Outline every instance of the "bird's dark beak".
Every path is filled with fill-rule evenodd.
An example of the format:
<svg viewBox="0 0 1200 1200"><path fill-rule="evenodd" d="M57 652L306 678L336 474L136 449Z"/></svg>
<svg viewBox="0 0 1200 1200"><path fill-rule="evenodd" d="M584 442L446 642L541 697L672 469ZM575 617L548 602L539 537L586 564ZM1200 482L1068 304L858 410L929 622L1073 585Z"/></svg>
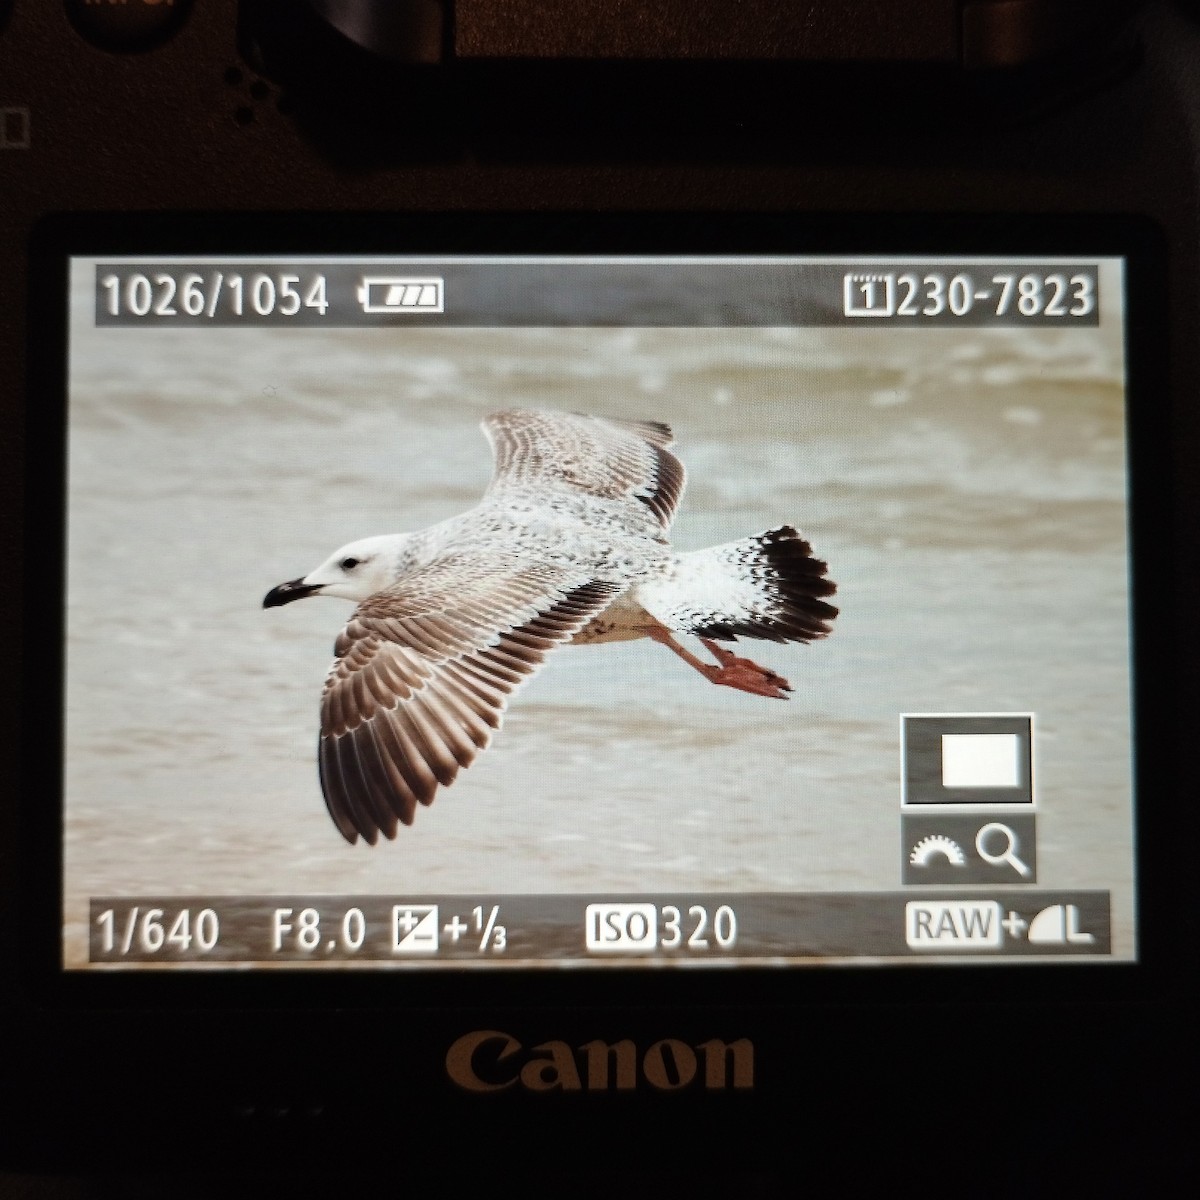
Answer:
<svg viewBox="0 0 1200 1200"><path fill-rule="evenodd" d="M321 585L306 584L302 579L296 579L281 584L271 590L265 597L263 601L263 607L268 608L280 606L313 595L321 590Z"/></svg>

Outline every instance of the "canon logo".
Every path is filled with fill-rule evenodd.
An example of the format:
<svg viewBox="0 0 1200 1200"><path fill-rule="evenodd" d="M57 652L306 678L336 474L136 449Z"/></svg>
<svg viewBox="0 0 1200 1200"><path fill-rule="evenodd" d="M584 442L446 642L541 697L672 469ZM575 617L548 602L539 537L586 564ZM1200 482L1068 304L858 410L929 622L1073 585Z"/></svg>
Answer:
<svg viewBox="0 0 1200 1200"><path fill-rule="evenodd" d="M446 1056L446 1070L452 1082L472 1092L497 1092L518 1086L534 1092L634 1090L643 1084L660 1091L676 1091L693 1086L707 1091L744 1090L754 1087L754 1046L746 1037L730 1042L714 1039L693 1046L672 1037L654 1042L643 1051L630 1039L609 1043L597 1039L575 1047L557 1039L527 1047L506 1032L479 1029L461 1036L450 1047Z"/></svg>

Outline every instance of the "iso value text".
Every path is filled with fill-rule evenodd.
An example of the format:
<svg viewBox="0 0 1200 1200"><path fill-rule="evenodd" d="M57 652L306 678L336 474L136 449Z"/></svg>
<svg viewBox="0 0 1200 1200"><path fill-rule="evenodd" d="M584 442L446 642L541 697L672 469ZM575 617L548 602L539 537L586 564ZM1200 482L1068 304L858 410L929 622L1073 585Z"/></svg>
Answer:
<svg viewBox="0 0 1200 1200"><path fill-rule="evenodd" d="M680 906L638 902L607 902L588 904L585 913L585 941L588 952L644 954L659 951L676 951L699 954L733 950L737 942L738 928L736 913L730 905L720 905L710 912L707 906L699 904Z"/></svg>

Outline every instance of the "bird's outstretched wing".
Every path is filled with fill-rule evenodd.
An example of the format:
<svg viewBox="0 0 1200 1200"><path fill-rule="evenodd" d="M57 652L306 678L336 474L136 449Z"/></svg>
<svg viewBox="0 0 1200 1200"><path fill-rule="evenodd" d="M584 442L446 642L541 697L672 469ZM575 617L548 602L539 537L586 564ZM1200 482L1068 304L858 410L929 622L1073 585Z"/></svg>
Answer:
<svg viewBox="0 0 1200 1200"><path fill-rule="evenodd" d="M508 698L541 664L547 651L566 642L622 590L622 584L598 582L552 567L475 555L446 557L405 576L401 582L361 603L338 638L321 705L320 777L329 812L344 838L353 843L359 835L373 845L380 831L392 839L399 823L411 824L418 803L429 805L439 784L445 786L489 744L492 731L498 728Z"/></svg>
<svg viewBox="0 0 1200 1200"><path fill-rule="evenodd" d="M495 466L488 496L535 488L540 492L571 491L610 500L627 500L647 507L663 530L670 527L687 478L683 465L668 449L674 440L670 427L660 422L617 419L546 411L513 409L491 414L481 423L494 451Z"/></svg>

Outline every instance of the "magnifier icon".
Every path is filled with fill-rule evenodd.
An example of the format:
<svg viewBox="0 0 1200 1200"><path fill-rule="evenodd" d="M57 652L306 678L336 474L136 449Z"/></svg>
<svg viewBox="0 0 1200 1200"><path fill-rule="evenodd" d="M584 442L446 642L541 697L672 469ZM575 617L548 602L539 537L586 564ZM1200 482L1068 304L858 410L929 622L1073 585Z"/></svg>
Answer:
<svg viewBox="0 0 1200 1200"><path fill-rule="evenodd" d="M1013 829L1001 822L991 822L980 828L975 838L975 847L980 857L990 865L999 866L1005 865L1010 866L1024 878L1029 878L1033 875L1030 867L1017 857L1016 851L1019 847L1019 841ZM993 849L1000 844L1003 848L997 854L986 848L987 839L992 835L996 835L992 840Z"/></svg>

